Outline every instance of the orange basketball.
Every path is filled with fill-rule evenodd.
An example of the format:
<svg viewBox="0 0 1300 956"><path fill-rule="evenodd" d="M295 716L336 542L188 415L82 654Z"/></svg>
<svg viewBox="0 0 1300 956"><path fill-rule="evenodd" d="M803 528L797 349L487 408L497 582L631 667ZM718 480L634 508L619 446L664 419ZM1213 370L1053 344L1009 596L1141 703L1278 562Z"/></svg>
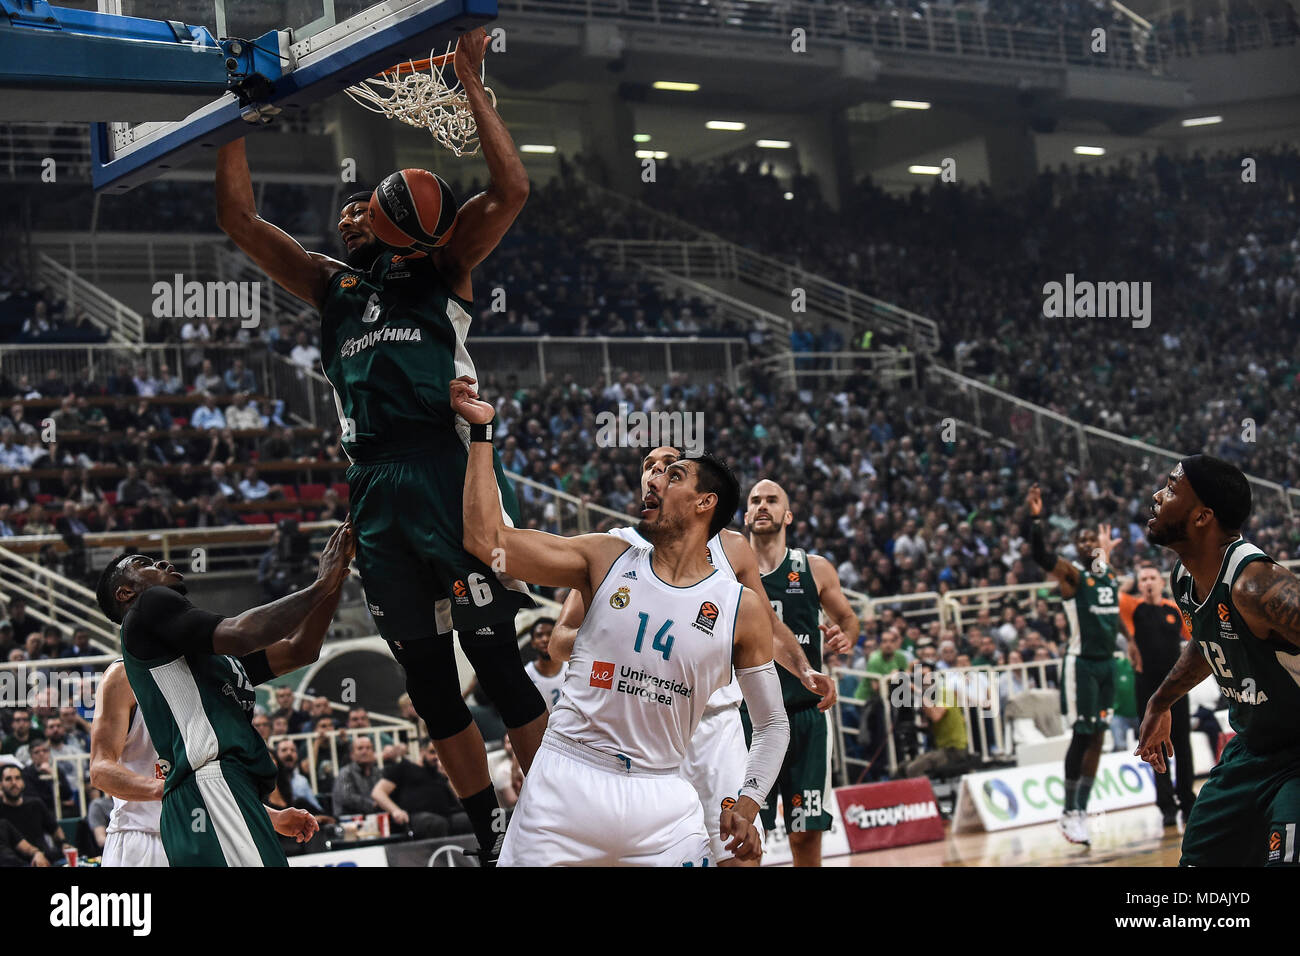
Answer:
<svg viewBox="0 0 1300 956"><path fill-rule="evenodd" d="M426 252L444 244L449 240L457 211L457 202L448 184L435 174L426 170L413 168L398 171L385 178L375 190L369 202L369 210L372 229L380 241L396 249L414 249Z"/></svg>

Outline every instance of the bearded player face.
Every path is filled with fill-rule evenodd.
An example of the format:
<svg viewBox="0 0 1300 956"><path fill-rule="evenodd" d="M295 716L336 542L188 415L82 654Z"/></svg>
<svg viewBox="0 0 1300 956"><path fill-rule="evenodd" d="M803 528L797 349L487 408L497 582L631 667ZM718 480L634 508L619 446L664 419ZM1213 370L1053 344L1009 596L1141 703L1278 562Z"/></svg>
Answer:
<svg viewBox="0 0 1300 956"><path fill-rule="evenodd" d="M381 245L371 230L368 203L358 200L344 206L337 226L340 237L347 251L345 257L348 264L354 268L368 268L381 249Z"/></svg>
<svg viewBox="0 0 1300 956"><path fill-rule="evenodd" d="M1146 533L1148 540L1154 545L1168 547L1188 539L1192 512L1197 504L1195 493L1187 480L1180 461L1169 474L1165 485L1154 493L1151 511L1151 517L1147 524Z"/></svg>
<svg viewBox="0 0 1300 956"><path fill-rule="evenodd" d="M749 494L745 519L745 523L753 535L775 535L791 523L792 517L787 494L778 484L765 478L755 484Z"/></svg>

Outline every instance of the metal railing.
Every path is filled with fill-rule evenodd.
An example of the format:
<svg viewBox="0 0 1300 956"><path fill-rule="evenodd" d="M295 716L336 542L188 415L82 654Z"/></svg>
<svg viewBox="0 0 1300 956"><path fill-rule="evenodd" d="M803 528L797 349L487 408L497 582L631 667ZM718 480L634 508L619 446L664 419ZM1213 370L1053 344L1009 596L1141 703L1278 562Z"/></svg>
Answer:
<svg viewBox="0 0 1300 956"><path fill-rule="evenodd" d="M346 755L353 738L367 737L371 739L376 756L377 771L384 767L383 748L390 744L404 744L411 755L418 754L420 735L416 724L388 717L384 727L350 728L337 728L326 733L310 732L269 736L266 742L273 753L280 740L293 741L301 753L306 750L306 756L299 765L299 770L304 770L314 795L320 793L321 764L327 761L332 775L336 776L341 766L339 759L340 747ZM317 742L325 743L327 750L322 756ZM387 715L371 714L372 720ZM376 772L375 783L379 782L380 776Z"/></svg>
<svg viewBox="0 0 1300 956"><path fill-rule="evenodd" d="M221 233L138 233L34 232L31 236L32 248L49 256L92 283L108 281L136 281L150 283L168 281L178 272L188 279L214 278L218 273L216 253L228 240Z"/></svg>
<svg viewBox="0 0 1300 956"><path fill-rule="evenodd" d="M8 122L0 125L0 176L12 180L57 182L89 180L90 172L89 127L85 124L62 124L31 122Z"/></svg>
<svg viewBox="0 0 1300 956"><path fill-rule="evenodd" d="M917 372L914 353L884 349L870 352L855 351L815 352L786 351L749 362L749 367L767 371L781 378L804 381L816 378L840 378L859 375L869 378L885 390L893 390L903 383L917 384Z"/></svg>
<svg viewBox="0 0 1300 956"><path fill-rule="evenodd" d="M181 376L184 394L195 385L195 377L203 359L211 359L215 373L222 374L239 358L254 374L257 394L267 394L271 383L270 370L279 355L270 350L259 340L245 344L158 344L148 343L46 344L0 345L0 363L6 375L15 380L22 374L38 387L50 368L58 369L66 385L76 382L84 372L93 380L101 382L125 363L133 374L138 366L143 366L149 375L157 377L165 364L173 375ZM136 396L122 396L129 401L137 401Z"/></svg>
<svg viewBox="0 0 1300 956"><path fill-rule="evenodd" d="M1108 30L1112 50L1121 51L1120 55L1090 56L1090 29L1028 27L1000 22L969 8L953 9L930 5L922 13L905 10L879 10L856 4L816 4L791 0L781 3L763 3L738 0L501 0L500 10L513 13L587 19L610 19L639 24L696 29L702 27L734 34L765 34L789 37L794 28L804 29L810 38L848 40L885 51L894 50L993 60L1112 69L1150 71L1159 67L1159 50L1152 48L1142 60L1130 51L1144 42L1140 31L1128 24L1096 23Z"/></svg>
<svg viewBox="0 0 1300 956"><path fill-rule="evenodd" d="M758 307L696 280L653 265L642 265L640 270L663 288L704 299L714 309L707 321L732 323L740 326L764 328L782 336L788 335L792 325L791 318Z"/></svg>
<svg viewBox="0 0 1300 956"><path fill-rule="evenodd" d="M265 321L277 324L283 319L295 321L305 315L314 323L319 321L318 313L314 308L296 297L278 284L239 249L217 244L213 251L218 281L258 282L261 313Z"/></svg>
<svg viewBox="0 0 1300 956"><path fill-rule="evenodd" d="M115 341L126 343L138 343L143 341L145 323L142 316L68 268L57 262L46 253L39 252L37 278L53 292L62 296L67 304L69 319L78 310L83 311L93 324L109 333Z"/></svg>
<svg viewBox="0 0 1300 956"><path fill-rule="evenodd" d="M480 372L488 371L499 380L516 373L522 386L537 386L549 381L561 381L570 374L578 381L591 386L616 380L620 372L641 373L651 385L665 384L674 373L685 373L697 382L720 378L732 389L738 386L737 368L748 358L748 344L740 338L710 337L495 337L472 335L466 344Z"/></svg>
<svg viewBox="0 0 1300 956"><path fill-rule="evenodd" d="M85 628L91 633L91 643L104 652L113 653L118 636L99 610L94 591L20 554L8 547L0 547L0 588L8 601L19 595L26 599L29 615L45 624L54 624L67 629ZM62 544L60 536L42 536L56 539Z"/></svg>
<svg viewBox="0 0 1300 956"><path fill-rule="evenodd" d="M969 411L966 416L976 427L985 429L1020 446L1076 461L1079 469L1087 472L1095 460L1130 465L1152 475L1153 487L1163 480L1163 473L1185 454L1160 447L1080 422L932 362L928 371L942 393L947 408L964 401ZM1270 510L1293 517L1300 506L1300 489L1285 487L1278 483L1247 474L1253 488L1256 511Z"/></svg>

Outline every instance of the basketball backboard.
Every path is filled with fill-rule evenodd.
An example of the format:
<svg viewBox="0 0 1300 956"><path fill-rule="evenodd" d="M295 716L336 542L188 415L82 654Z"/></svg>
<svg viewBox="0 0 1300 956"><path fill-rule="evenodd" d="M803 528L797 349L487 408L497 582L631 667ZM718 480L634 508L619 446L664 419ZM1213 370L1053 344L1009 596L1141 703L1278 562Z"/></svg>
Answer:
<svg viewBox="0 0 1300 956"><path fill-rule="evenodd" d="M359 0L98 0L101 13L175 21L206 28L220 41L236 38L279 61L281 75L271 78L265 94L251 101L226 91L178 121L152 121L146 116L134 122L95 123L91 135L93 181L96 192L122 193L245 134L249 126L273 121L277 114L289 119L293 113L403 60L440 52L460 34L495 19L497 0L386 0L376 3Z"/></svg>

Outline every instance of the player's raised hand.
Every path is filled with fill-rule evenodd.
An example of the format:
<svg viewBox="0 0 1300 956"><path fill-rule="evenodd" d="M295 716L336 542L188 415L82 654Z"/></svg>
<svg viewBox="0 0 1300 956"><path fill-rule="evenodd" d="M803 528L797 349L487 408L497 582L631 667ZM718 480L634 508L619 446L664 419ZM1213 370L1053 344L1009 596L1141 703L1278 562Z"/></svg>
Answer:
<svg viewBox="0 0 1300 956"><path fill-rule="evenodd" d="M463 87L467 87L473 83L480 82L482 65L490 40L484 28L480 27L461 35L457 43L453 63L455 74Z"/></svg>
<svg viewBox="0 0 1300 956"><path fill-rule="evenodd" d="M334 531L321 554L318 575L318 581L322 582L328 590L332 591L340 586L350 572L349 568L355 549L355 538L350 521L344 521Z"/></svg>
<svg viewBox="0 0 1300 956"><path fill-rule="evenodd" d="M720 818L720 836L724 842L724 849L732 853L736 859L743 862L756 861L761 858L763 850L761 836L754 824L733 808L722 810Z"/></svg>
<svg viewBox="0 0 1300 956"><path fill-rule="evenodd" d="M450 382L449 394L452 410L470 424L486 424L491 422L495 416L495 410L492 405L479 399L475 388L476 380L468 376L463 376Z"/></svg>
<svg viewBox="0 0 1300 956"><path fill-rule="evenodd" d="M801 682L809 691L822 698L817 706L820 712L825 712L835 705L837 698L837 689L834 681L829 675L810 669L801 674Z"/></svg>
<svg viewBox="0 0 1300 956"><path fill-rule="evenodd" d="M305 810L294 808L279 810L268 808L268 813L275 831L281 835L294 838L298 843L304 843L311 839L319 830L319 825L314 816Z"/></svg>
<svg viewBox="0 0 1300 956"><path fill-rule="evenodd" d="M1041 515L1043 509L1041 487L1036 483L1030 487L1026 498L1026 502L1029 508L1031 516L1038 517Z"/></svg>
<svg viewBox="0 0 1300 956"><path fill-rule="evenodd" d="M1171 715L1169 710L1148 711L1140 726L1138 744L1134 754L1150 764L1157 772L1162 773L1167 771L1166 758L1174 755L1171 740Z"/></svg>
<svg viewBox="0 0 1300 956"><path fill-rule="evenodd" d="M847 654L852 650L854 643L842 630L837 623L829 625L819 625L819 629L823 632L823 637L826 650L838 654Z"/></svg>

